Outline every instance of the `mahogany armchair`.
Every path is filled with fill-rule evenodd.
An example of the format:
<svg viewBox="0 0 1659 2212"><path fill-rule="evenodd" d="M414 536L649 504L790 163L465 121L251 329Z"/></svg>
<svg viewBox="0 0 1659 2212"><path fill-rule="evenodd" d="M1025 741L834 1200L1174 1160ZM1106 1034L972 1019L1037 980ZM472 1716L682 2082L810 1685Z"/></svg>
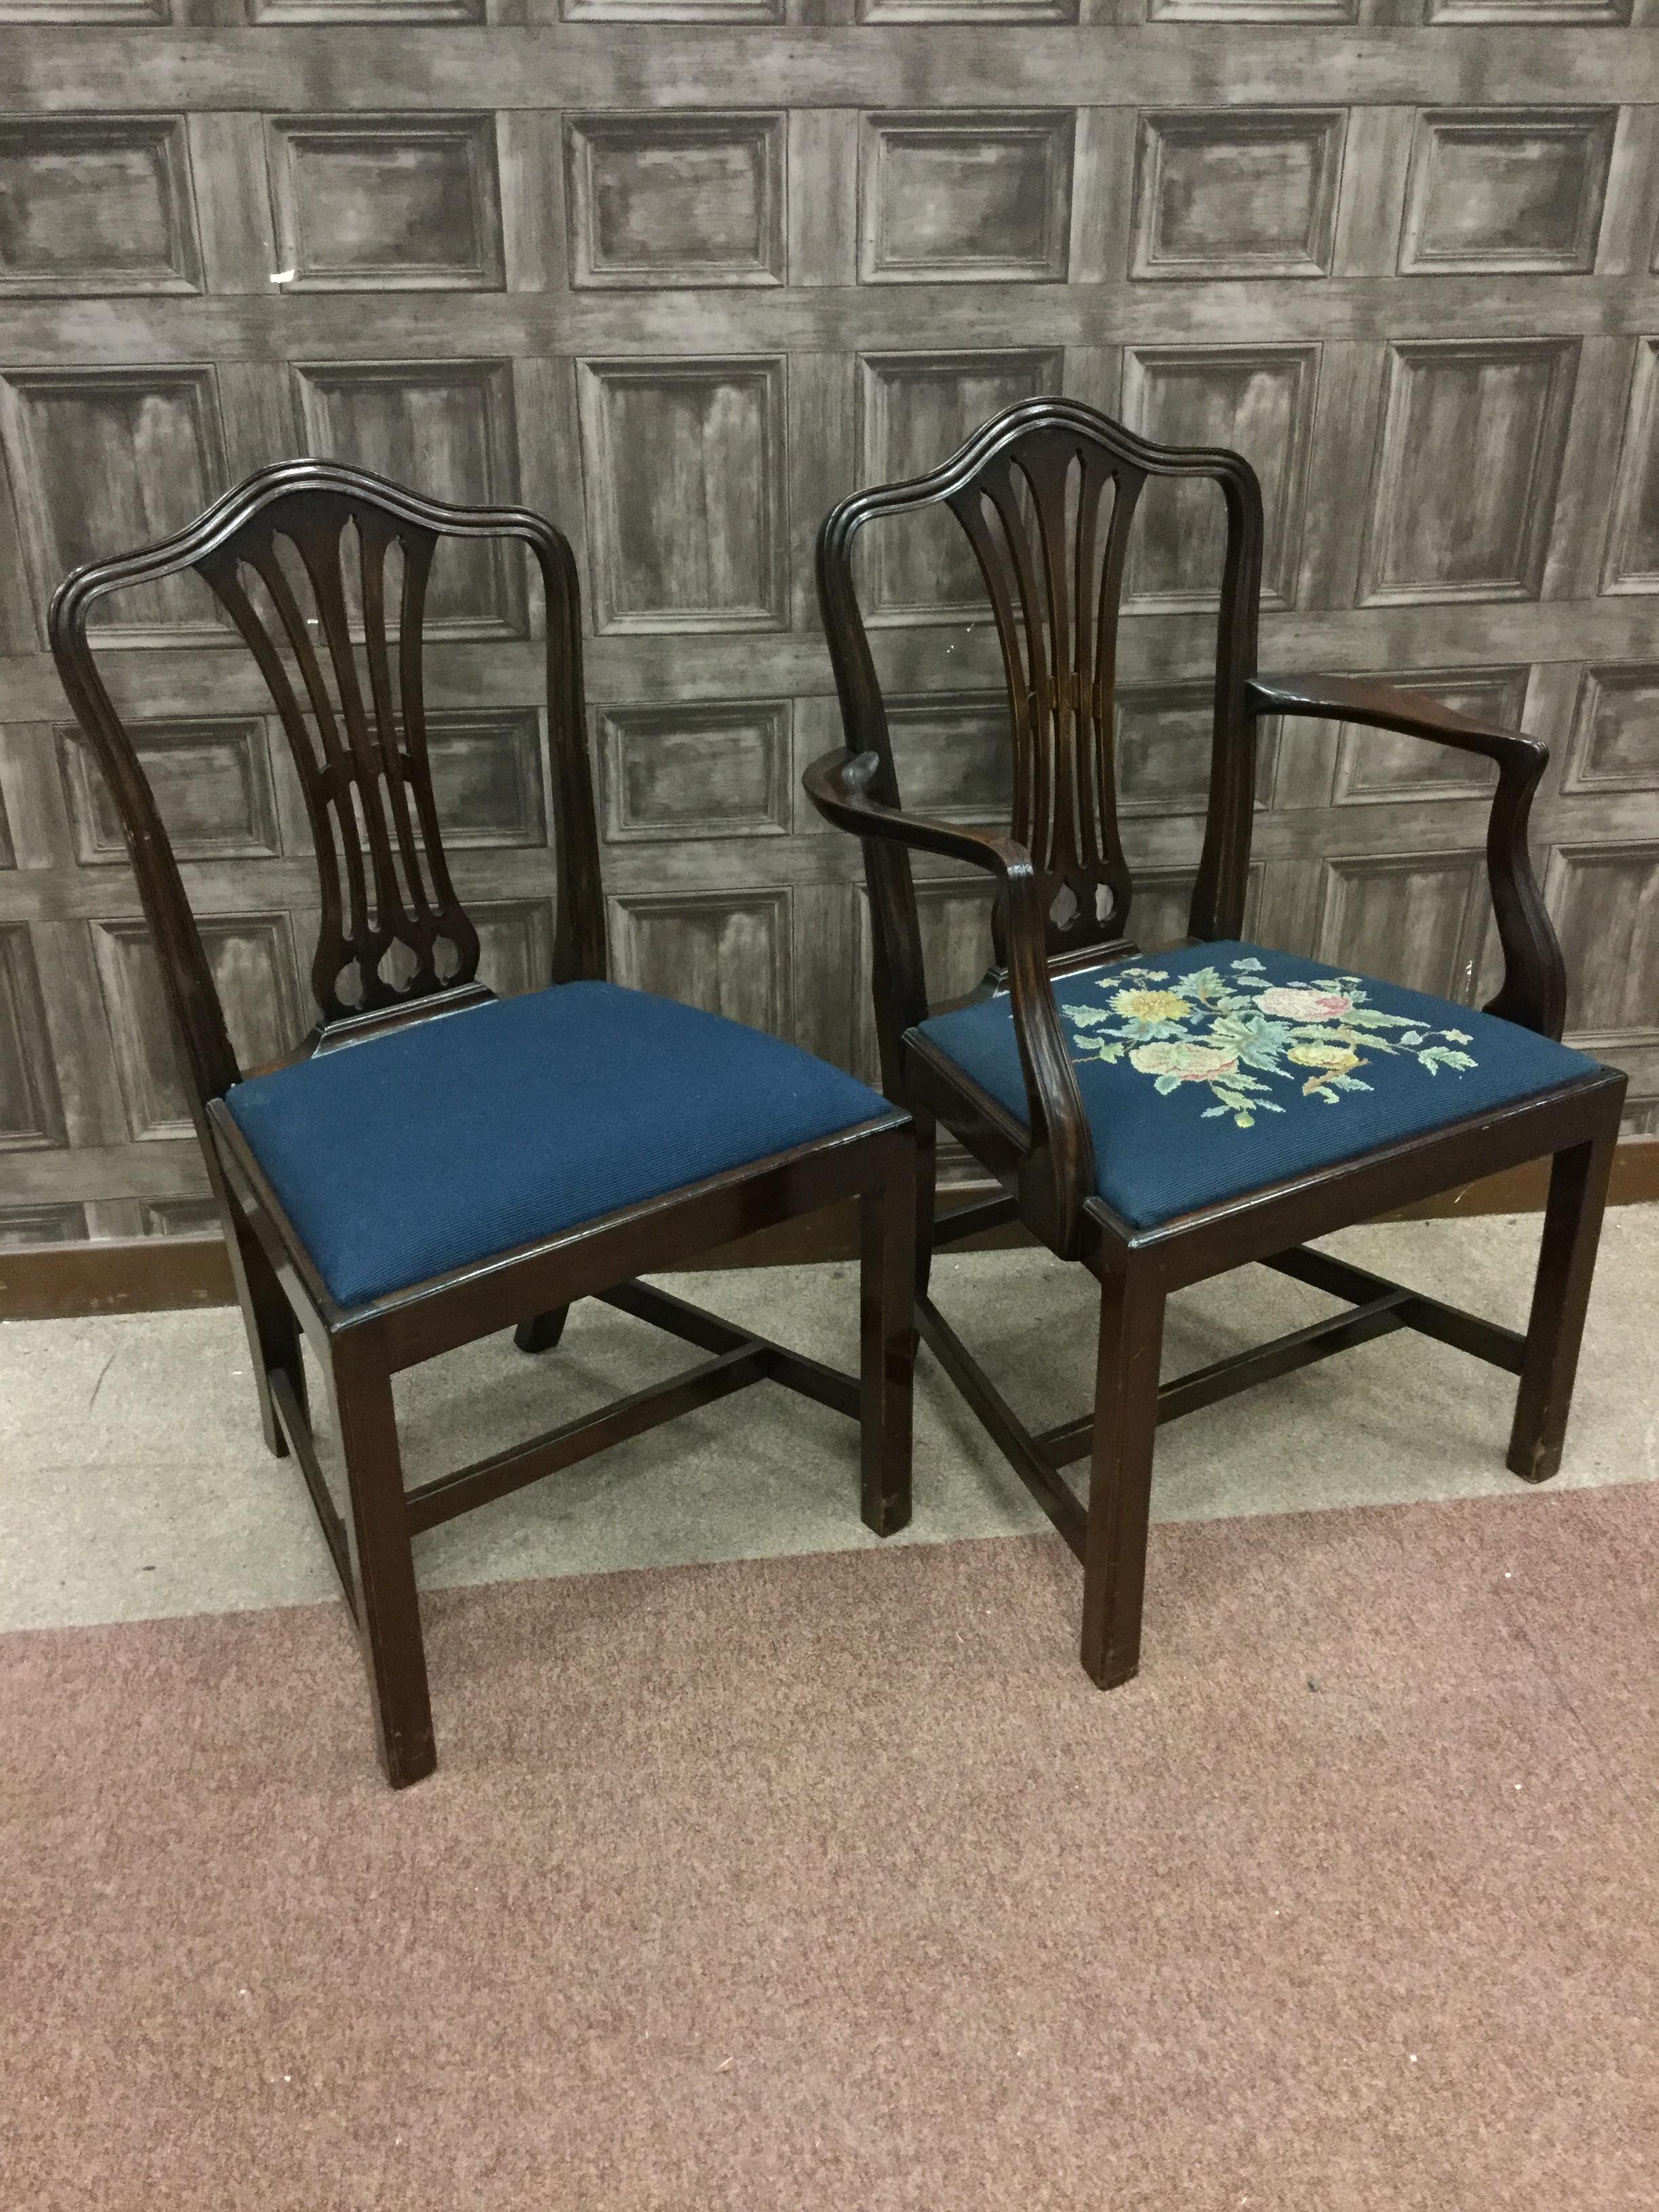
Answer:
<svg viewBox="0 0 1659 2212"><path fill-rule="evenodd" d="M436 1760L412 1547L420 1532L690 1409L769 1378L860 1421L863 1518L883 1535L908 1519L915 1146L907 1116L864 1086L775 1037L607 981L598 843L585 732L577 575L566 538L533 513L440 505L354 467L299 459L258 471L166 544L76 571L53 599L50 638L66 691L117 801L160 967L184 1078L241 1301L268 1448L297 1457L361 1638L384 1768L395 1786L427 1774ZM252 654L291 750L314 842L322 915L310 974L320 1018L299 1049L273 1068L243 1072L154 793L88 643L88 616L106 595L191 569L206 581ZM454 890L434 803L422 686L427 583L442 539L514 543L533 557L544 594L556 869L555 949L548 988L500 1000L478 981L479 936ZM528 1353L554 1346L572 1301L595 1295L709 1355L676 1379L416 1488L404 1487L392 1392L396 1372L505 1327ZM861 1373L858 1380L635 1279L777 1221L856 1198L862 1224ZM333 1397L346 1496L337 1504L309 1422L301 1334L311 1343Z"/></svg>
<svg viewBox="0 0 1659 2212"><path fill-rule="evenodd" d="M1138 1671L1155 1431L1159 1424L1346 1347L1406 1328L1446 1341L1519 1377L1507 1465L1534 1482L1559 1468L1626 1079L1559 1044L1565 1000L1562 957L1528 863L1526 822L1547 750L1376 682L1261 673L1256 657L1263 510L1255 472L1237 453L1159 447L1075 401L1038 398L1001 412L930 475L849 496L825 519L817 541L818 588L848 745L812 765L805 783L821 814L862 840L873 924L875 1008L885 1090L914 1114L921 1157L917 1312L924 1338L1084 1565L1082 1663L1103 1687ZM1243 940L1258 717L1329 717L1467 750L1497 764L1486 858L1505 967L1502 989L1480 1012ZM1115 794L1114 672L1126 549L1143 485L1163 477L1211 480L1226 510L1207 819L1185 939L1152 956L1137 945ZM1008 688L1015 793L1009 834L991 834L907 814L854 579L854 542L867 524L943 504L967 532L988 595ZM929 1297L930 1249L1018 1216L1054 1254L1087 1267L1102 1290L1097 1396L1091 1414L1030 1433ZM1554 1160L1529 1323L1519 1334L1309 1247L1305 1240L1543 1154ZM1159 1386L1162 1320L1171 1291L1255 1260L1352 1303L1339 1316ZM930 1012L910 853L940 854L995 878L993 968L968 1002ZM1005 1185L1004 1194L933 1220L933 1146L941 1122ZM1091 1460L1086 1509L1061 1470Z"/></svg>

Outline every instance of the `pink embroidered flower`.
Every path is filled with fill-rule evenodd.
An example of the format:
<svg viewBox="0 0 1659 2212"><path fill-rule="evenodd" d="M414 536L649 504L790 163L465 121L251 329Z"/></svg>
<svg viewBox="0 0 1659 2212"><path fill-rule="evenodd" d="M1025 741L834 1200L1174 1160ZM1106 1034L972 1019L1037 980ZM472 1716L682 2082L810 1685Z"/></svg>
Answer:
<svg viewBox="0 0 1659 2212"><path fill-rule="evenodd" d="M1133 1048L1129 1054L1130 1064L1139 1072L1159 1077L1175 1077L1182 1081L1209 1082L1232 1073L1237 1069L1237 1056L1215 1046L1194 1041L1153 1042Z"/></svg>
<svg viewBox="0 0 1659 2212"><path fill-rule="evenodd" d="M1317 1022L1338 1019L1350 1012L1354 1001L1348 996L1315 991L1306 987L1274 987L1262 993L1257 1002L1261 1011L1275 1018L1299 1022Z"/></svg>

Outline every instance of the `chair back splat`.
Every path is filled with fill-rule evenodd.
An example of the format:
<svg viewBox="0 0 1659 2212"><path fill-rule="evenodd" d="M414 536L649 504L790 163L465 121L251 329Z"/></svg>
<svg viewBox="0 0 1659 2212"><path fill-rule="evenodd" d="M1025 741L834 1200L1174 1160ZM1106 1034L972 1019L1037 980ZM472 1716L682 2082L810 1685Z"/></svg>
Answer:
<svg viewBox="0 0 1659 2212"><path fill-rule="evenodd" d="M1127 941L1134 888L1118 831L1115 728L1117 644L1128 550L1142 490L1151 477L1214 482L1225 504L1207 833L1192 902L1191 934L1205 939L1237 936L1242 928L1250 833L1255 738L1243 687L1255 665L1263 529L1261 489L1250 465L1232 452L1156 446L1079 402L1048 397L1018 404L992 420L939 470L902 483L865 490L843 501L825 522L818 545L818 585L850 746L876 753L881 765L871 794L887 805L901 804L890 734L854 579L853 543L866 524L942 504L951 511L970 542L989 600L1006 683L1013 757L1012 835L1039 870L1049 957L1095 953ZM1000 900L993 920L997 968L1006 965L1006 917ZM927 1011L915 995L902 1011L907 1026Z"/></svg>
<svg viewBox="0 0 1659 2212"><path fill-rule="evenodd" d="M88 639L89 617L102 599L191 568L204 580L249 650L289 745L313 837L321 915L309 973L320 1020L302 1049L320 1049L380 1026L489 998L478 979L479 935L454 889L434 799L423 681L429 580L442 539L523 544L537 562L544 606L559 884L553 981L604 976L597 836L582 720L582 678L576 573L568 543L549 522L525 510L459 507L426 499L357 467L304 459L265 468L228 493L185 532L149 550L80 569L62 586L50 611L50 636L66 690L116 798L194 1081L203 1098L222 1096L240 1076L214 982L144 769L107 690Z"/></svg>

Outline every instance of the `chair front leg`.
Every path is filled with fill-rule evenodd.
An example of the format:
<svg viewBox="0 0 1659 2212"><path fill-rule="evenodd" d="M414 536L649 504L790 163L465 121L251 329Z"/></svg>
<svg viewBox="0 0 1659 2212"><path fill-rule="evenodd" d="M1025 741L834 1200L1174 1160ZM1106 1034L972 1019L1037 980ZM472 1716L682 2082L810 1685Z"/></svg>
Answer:
<svg viewBox="0 0 1659 2212"><path fill-rule="evenodd" d="M1507 1463L1511 1472L1533 1483L1549 1480L1559 1468L1618 1131L1615 1124L1599 1137L1555 1154Z"/></svg>
<svg viewBox="0 0 1659 2212"><path fill-rule="evenodd" d="M423 1644L390 1373L380 1346L370 1334L347 1329L332 1341L333 1386L340 1445L349 1497L348 1526L359 1633L369 1677L379 1749L387 1780L398 1789L428 1775L436 1761Z"/></svg>
<svg viewBox="0 0 1659 2212"><path fill-rule="evenodd" d="M885 1142L890 1164L880 1184L860 1196L861 1516L876 1534L885 1537L905 1527L911 1516L912 1401L917 1338L915 1314L916 1213L915 1153L909 1131L899 1131Z"/></svg>
<svg viewBox="0 0 1659 2212"><path fill-rule="evenodd" d="M1103 1281L1088 1522L1084 1562L1083 1666L1097 1686L1107 1689L1132 1679L1139 1665L1165 1292L1131 1266Z"/></svg>

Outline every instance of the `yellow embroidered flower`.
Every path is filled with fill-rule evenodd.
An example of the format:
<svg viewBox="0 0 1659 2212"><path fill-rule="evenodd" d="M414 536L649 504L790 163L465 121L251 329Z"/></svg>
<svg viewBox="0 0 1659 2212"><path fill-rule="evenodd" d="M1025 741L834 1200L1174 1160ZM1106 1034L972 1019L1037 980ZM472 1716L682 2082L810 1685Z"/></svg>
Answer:
<svg viewBox="0 0 1659 2212"><path fill-rule="evenodd" d="M1237 1066L1237 1055L1214 1045L1194 1041L1177 1040L1167 1042L1152 1042L1133 1048L1128 1054L1131 1065L1139 1072L1159 1077L1173 1077L1182 1081L1210 1082L1234 1073Z"/></svg>
<svg viewBox="0 0 1659 2212"><path fill-rule="evenodd" d="M1112 1000L1113 1010L1127 1018L1145 1023L1188 1019L1194 1009L1186 1000L1173 992L1156 990L1132 990L1120 993Z"/></svg>
<svg viewBox="0 0 1659 2212"><path fill-rule="evenodd" d="M1358 1054L1340 1043L1310 1042L1291 1046L1288 1053L1289 1059L1300 1065L1320 1069L1331 1075L1346 1073L1359 1064Z"/></svg>

